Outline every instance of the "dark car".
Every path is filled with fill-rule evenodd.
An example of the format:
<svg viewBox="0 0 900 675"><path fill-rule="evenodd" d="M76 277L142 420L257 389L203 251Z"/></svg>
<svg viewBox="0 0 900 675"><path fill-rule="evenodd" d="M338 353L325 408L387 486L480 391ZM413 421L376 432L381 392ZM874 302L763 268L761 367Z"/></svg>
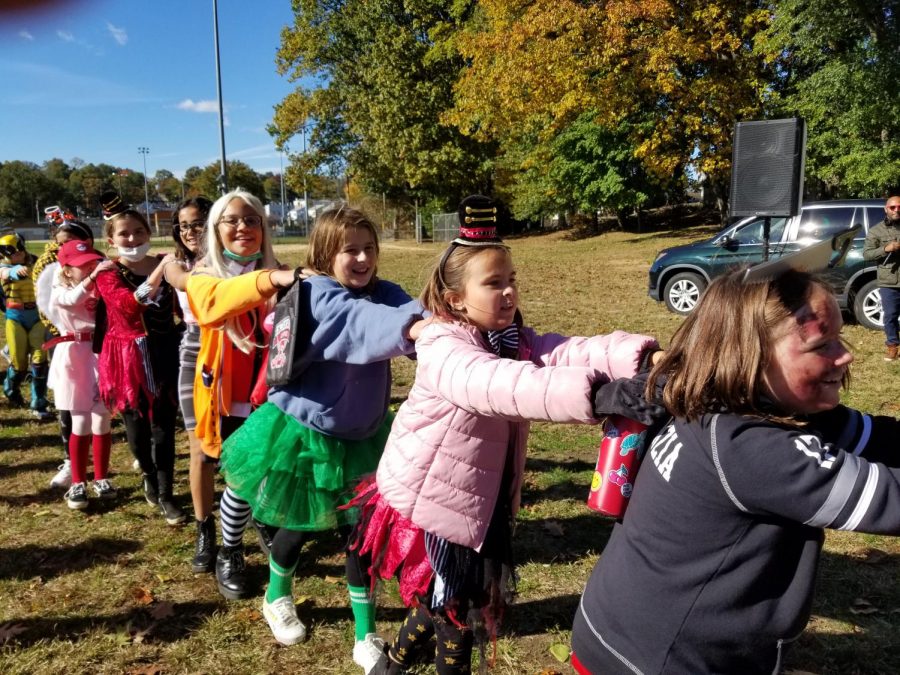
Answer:
<svg viewBox="0 0 900 675"><path fill-rule="evenodd" d="M827 238L856 224L862 225L848 252L843 266L828 270L823 274L831 284L841 309L852 313L858 323L872 329L880 329L882 324L882 309L875 279L876 264L862 260L862 252L866 231L884 218L884 200L836 200L804 203L800 214L793 217L772 217L770 226L769 258L776 258ZM691 312L711 279L737 266L761 262L764 258L764 217L747 217L727 227L710 239L660 251L649 270L649 296L658 301L664 301L669 310L686 315Z"/></svg>

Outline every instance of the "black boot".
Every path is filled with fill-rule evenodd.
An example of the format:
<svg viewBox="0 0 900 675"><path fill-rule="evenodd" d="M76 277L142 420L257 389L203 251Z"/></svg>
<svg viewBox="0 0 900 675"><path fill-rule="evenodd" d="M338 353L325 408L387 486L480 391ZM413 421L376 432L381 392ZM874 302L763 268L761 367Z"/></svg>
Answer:
<svg viewBox="0 0 900 675"><path fill-rule="evenodd" d="M145 499L149 505L156 507L159 505L159 486L155 475L151 474L143 474L143 489Z"/></svg>
<svg viewBox="0 0 900 675"><path fill-rule="evenodd" d="M252 517L251 522L257 533L259 544L267 559L270 558L273 538L277 528L267 525Z"/></svg>
<svg viewBox="0 0 900 675"><path fill-rule="evenodd" d="M216 538L215 527L215 522L212 515L208 515L203 521L196 521L197 527L197 537L195 549L195 555L191 563L193 573L200 573L209 572L213 570L215 558L215 542Z"/></svg>
<svg viewBox="0 0 900 675"><path fill-rule="evenodd" d="M159 488L158 497L158 507L160 512L166 520L167 524L172 526L182 524L186 519L185 515L174 502L173 496L172 475L162 470L157 470L157 479Z"/></svg>
<svg viewBox="0 0 900 675"><path fill-rule="evenodd" d="M243 598L246 594L245 562L243 545L229 547L225 546L220 548L216 557L216 577L219 591L226 599L235 600Z"/></svg>

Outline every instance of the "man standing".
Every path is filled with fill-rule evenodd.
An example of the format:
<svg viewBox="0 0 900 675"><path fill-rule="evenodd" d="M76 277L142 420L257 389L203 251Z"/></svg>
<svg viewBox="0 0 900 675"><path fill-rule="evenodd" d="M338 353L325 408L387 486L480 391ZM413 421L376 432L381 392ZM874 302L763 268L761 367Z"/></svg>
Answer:
<svg viewBox="0 0 900 675"><path fill-rule="evenodd" d="M885 208L885 220L870 228L866 238L863 253L864 260L878 260L877 278L883 313L884 329L886 336L886 350L884 360L889 361L896 361L900 347L900 335L898 335L898 319L900 315L900 196L892 196L887 201Z"/></svg>

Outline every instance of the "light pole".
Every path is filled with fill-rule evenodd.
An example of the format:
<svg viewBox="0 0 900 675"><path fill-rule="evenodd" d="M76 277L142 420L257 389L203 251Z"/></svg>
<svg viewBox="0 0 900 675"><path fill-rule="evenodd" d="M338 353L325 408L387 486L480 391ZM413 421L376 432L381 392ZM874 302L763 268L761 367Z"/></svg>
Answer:
<svg viewBox="0 0 900 675"><path fill-rule="evenodd" d="M285 148L282 148L280 152L280 166L281 200L281 221L282 233L285 229L285 195L284 172L284 167L283 163Z"/></svg>
<svg viewBox="0 0 900 675"><path fill-rule="evenodd" d="M224 119L222 95L219 50L218 19L217 4L217 0L213 0L214 38L217 95L219 115L220 147L220 171L219 184L220 194L223 195L228 191L227 182L227 171L225 147L224 126Z"/></svg>
<svg viewBox="0 0 900 675"><path fill-rule="evenodd" d="M143 156L143 171L145 194L145 215L149 223L149 218L150 214L149 209L149 198L146 163L146 157L149 152L149 148L142 146L138 148L138 152Z"/></svg>
<svg viewBox="0 0 900 675"><path fill-rule="evenodd" d="M309 236L308 217L308 200L307 189L306 166L306 153L307 149L306 142L306 126L305 123L300 129L302 135L303 151L303 188L304 190L303 201L304 236Z"/></svg>

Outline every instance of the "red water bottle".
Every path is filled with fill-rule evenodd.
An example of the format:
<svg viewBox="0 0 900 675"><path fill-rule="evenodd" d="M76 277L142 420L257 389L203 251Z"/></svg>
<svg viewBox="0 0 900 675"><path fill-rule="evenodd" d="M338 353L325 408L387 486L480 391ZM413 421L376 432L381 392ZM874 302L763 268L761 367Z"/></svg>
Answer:
<svg viewBox="0 0 900 675"><path fill-rule="evenodd" d="M600 443L598 459L586 505L604 515L616 518L623 516L632 492L633 483L643 455L646 426L628 418L611 414L604 423L604 435Z"/></svg>

